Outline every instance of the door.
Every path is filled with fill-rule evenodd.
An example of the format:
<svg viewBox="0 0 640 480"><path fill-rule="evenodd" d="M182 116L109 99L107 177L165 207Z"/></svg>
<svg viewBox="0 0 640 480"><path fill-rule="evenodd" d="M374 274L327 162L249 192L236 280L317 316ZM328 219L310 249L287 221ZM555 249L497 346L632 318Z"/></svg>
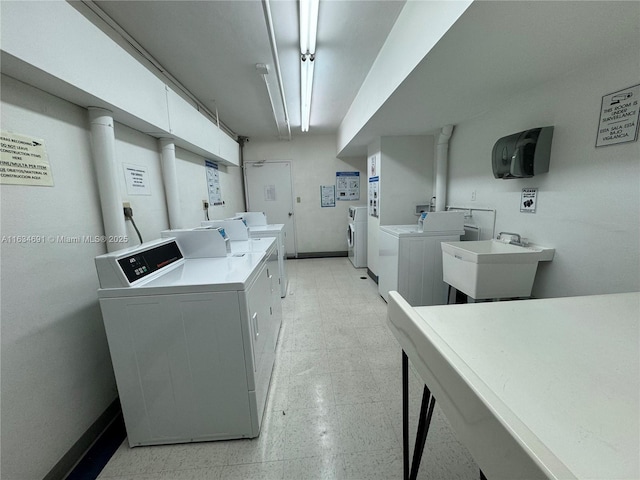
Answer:
<svg viewBox="0 0 640 480"><path fill-rule="evenodd" d="M295 236L295 221L293 205L293 198L291 168L291 162L283 161L281 162L244 162L244 168L245 186L248 211L260 211L265 212L269 224L284 224L285 246L287 257L297 257L297 248Z"/></svg>

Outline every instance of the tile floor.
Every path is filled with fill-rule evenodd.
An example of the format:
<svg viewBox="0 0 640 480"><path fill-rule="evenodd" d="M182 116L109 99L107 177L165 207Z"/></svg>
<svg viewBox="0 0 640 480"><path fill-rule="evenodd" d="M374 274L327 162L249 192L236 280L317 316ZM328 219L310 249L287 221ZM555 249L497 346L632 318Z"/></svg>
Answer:
<svg viewBox="0 0 640 480"><path fill-rule="evenodd" d="M386 304L377 292L377 286L366 274L366 269L355 269L346 257L323 259L288 260L287 264L290 280L289 293L283 301L283 321L277 348L277 356L261 433L257 439L146 447L129 448L126 439L97 478L105 480L228 480L239 479L294 480L331 479L349 480L402 479L401 350L386 324ZM457 440L440 410L436 407L418 478L424 480L477 480L480 472L470 455ZM411 371L410 396L411 415L410 424L416 427L423 385L415 373Z"/></svg>

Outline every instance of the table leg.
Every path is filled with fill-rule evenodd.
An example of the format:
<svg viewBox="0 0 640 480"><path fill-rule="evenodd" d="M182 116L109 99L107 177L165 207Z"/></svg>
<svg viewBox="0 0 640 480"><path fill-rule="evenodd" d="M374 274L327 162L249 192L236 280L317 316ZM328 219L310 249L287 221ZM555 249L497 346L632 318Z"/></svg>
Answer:
<svg viewBox="0 0 640 480"><path fill-rule="evenodd" d="M423 391L422 401L419 422L416 437L416 442L414 448L414 452L409 480L416 480L429 428L435 405L435 397L431 396L430 392L425 384Z"/></svg>
<svg viewBox="0 0 640 480"><path fill-rule="evenodd" d="M402 386L403 430L403 480L409 480L409 425L408 427L409 419L409 403L408 380L408 358L403 349L402 354Z"/></svg>

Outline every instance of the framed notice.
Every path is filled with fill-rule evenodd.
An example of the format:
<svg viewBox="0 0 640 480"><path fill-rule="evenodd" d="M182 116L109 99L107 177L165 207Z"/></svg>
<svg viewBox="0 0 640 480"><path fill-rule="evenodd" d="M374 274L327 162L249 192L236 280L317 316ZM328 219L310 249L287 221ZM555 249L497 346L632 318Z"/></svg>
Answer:
<svg viewBox="0 0 640 480"><path fill-rule="evenodd" d="M340 201L352 201L359 200L360 196L360 172L336 172L336 198Z"/></svg>
<svg viewBox="0 0 640 480"><path fill-rule="evenodd" d="M640 108L640 84L603 96L602 99L596 146L598 147L636 141L638 137L638 133Z"/></svg>
<svg viewBox="0 0 640 480"><path fill-rule="evenodd" d="M209 203L211 206L218 205L222 205L223 203L221 192L219 174L219 168L217 163L205 159L205 165Z"/></svg>
<svg viewBox="0 0 640 480"><path fill-rule="evenodd" d="M379 216L379 176L369 177L368 201L369 215L378 218Z"/></svg>
<svg viewBox="0 0 640 480"><path fill-rule="evenodd" d="M335 185L320 185L321 201L321 207L336 207L336 189Z"/></svg>

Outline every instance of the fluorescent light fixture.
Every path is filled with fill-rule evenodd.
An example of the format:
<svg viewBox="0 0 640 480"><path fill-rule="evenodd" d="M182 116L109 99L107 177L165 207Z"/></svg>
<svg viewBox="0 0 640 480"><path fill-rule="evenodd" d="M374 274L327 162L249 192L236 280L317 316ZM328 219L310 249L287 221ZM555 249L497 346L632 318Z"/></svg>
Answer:
<svg viewBox="0 0 640 480"><path fill-rule="evenodd" d="M319 0L300 0L300 49L302 54L310 53L315 55L318 17Z"/></svg>
<svg viewBox="0 0 640 480"><path fill-rule="evenodd" d="M315 62L309 58L303 59L301 61L301 128L303 132L307 132L309 129L311 100L312 94L314 67Z"/></svg>
<svg viewBox="0 0 640 480"><path fill-rule="evenodd" d="M301 128L303 132L309 131L311 99L312 93L317 31L319 0L300 0L299 4L300 8L300 40L301 62Z"/></svg>

